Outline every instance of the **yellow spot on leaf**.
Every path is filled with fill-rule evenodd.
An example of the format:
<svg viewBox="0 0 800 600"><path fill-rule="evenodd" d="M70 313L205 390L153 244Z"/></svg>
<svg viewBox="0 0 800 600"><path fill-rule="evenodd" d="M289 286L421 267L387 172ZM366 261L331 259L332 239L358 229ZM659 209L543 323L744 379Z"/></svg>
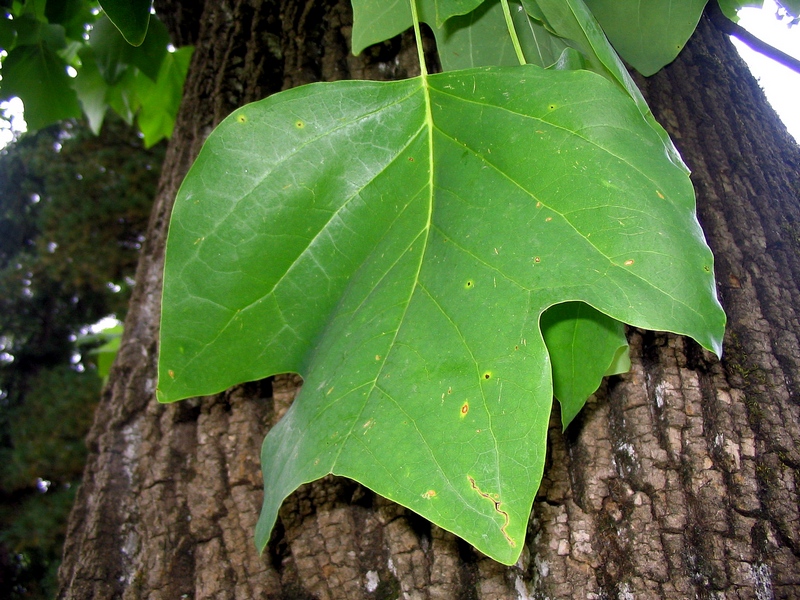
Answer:
<svg viewBox="0 0 800 600"><path fill-rule="evenodd" d="M626 260L624 263L625 266L630 266L634 264L634 260L632 259L628 259L630 260Z"/></svg>
<svg viewBox="0 0 800 600"><path fill-rule="evenodd" d="M301 120L297 120L295 124L296 128L301 129L305 127L305 123Z"/></svg>
<svg viewBox="0 0 800 600"><path fill-rule="evenodd" d="M422 494L422 497L426 499L430 499L436 496L437 495L435 490L429 490Z"/></svg>
<svg viewBox="0 0 800 600"><path fill-rule="evenodd" d="M172 370L168 370L168 374L170 378L174 379L175 377L174 371Z"/></svg>
<svg viewBox="0 0 800 600"><path fill-rule="evenodd" d="M246 123L247 121L248 120L246 115L241 113L236 116L236 120L240 123Z"/></svg>
<svg viewBox="0 0 800 600"><path fill-rule="evenodd" d="M664 199L665 197L661 192L657 190L656 192L660 199Z"/></svg>
<svg viewBox="0 0 800 600"><path fill-rule="evenodd" d="M468 402L464 402L464 403L461 408L460 411L462 418L468 414L469 410L469 406Z"/></svg>

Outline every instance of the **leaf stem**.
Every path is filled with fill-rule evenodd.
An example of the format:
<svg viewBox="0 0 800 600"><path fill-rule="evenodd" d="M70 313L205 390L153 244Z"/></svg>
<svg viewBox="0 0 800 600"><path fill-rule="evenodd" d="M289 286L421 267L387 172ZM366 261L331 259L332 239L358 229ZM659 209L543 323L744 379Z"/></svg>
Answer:
<svg viewBox="0 0 800 600"><path fill-rule="evenodd" d="M521 65L527 64L519 39L516 32L509 6L508 0L501 0L501 3L505 19L515 52Z"/></svg>
<svg viewBox="0 0 800 600"><path fill-rule="evenodd" d="M425 79L428 74L425 59L421 34L419 24L419 20L416 3L416 0L410 0L413 25L420 64L421 76Z"/></svg>

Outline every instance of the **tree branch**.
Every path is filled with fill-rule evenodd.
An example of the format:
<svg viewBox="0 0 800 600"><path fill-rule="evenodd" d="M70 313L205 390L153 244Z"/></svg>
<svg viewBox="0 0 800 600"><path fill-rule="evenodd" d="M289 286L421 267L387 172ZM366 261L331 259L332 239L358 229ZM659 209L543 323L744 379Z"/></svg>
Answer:
<svg viewBox="0 0 800 600"><path fill-rule="evenodd" d="M791 69L796 72L800 73L800 60L774 47L755 36L739 25L733 22L725 16L716 1L713 1L708 4L708 14L712 22L716 28L724 33L735 37L752 49L770 58L778 63Z"/></svg>

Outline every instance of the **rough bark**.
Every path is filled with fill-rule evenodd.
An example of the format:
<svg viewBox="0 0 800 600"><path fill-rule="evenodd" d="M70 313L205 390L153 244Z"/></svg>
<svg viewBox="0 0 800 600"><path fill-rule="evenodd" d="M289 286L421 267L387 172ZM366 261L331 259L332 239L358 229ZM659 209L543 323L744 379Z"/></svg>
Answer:
<svg viewBox="0 0 800 600"><path fill-rule="evenodd" d="M347 0L209 0L201 8L174 0L157 5L175 34L197 45L175 134L170 146L127 321L123 345L89 439L91 455L71 519L61 573L61 598L335 598L792 598L800 596L800 343L800 155L727 40L705 22L674 65L642 84L658 118L667 126L694 173L701 221L717 258L718 287L730 321L722 363L679 336L631 331L633 371L607 381L564 435L554 415L546 477L534 507L522 560L510 569L481 556L454 536L345 479L329 478L303 487L285 502L267 553L259 557L251 540L262 496L258 458L261 439L290 404L298 382L290 377L244 385L219 395L162 407L154 399L161 268L168 215L177 187L210 129L236 106L297 84L348 77L390 78L413 74L414 51L408 35L356 59L346 52L351 19Z"/></svg>

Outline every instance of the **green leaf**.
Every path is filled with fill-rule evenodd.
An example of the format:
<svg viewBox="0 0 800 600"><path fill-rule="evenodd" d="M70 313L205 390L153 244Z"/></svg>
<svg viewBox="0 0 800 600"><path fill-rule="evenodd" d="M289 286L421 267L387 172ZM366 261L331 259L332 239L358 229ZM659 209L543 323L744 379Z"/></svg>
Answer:
<svg viewBox="0 0 800 600"><path fill-rule="evenodd" d="M67 37L76 40L81 40L85 30L85 24L94 22L95 17L92 11L94 3L86 0L52 0L46 3L45 12L45 17L49 23L62 25L65 29Z"/></svg>
<svg viewBox="0 0 800 600"><path fill-rule="evenodd" d="M105 99L109 106L128 124L132 126L136 114L139 110L141 105L140 101L137 95L137 91L142 75L135 69L126 69L120 79L113 85L108 88Z"/></svg>
<svg viewBox="0 0 800 600"><path fill-rule="evenodd" d="M412 24L411 10L408 0L384 0L380 2L373 0L352 0L353 15L352 46L353 55L359 55L366 47L390 39L408 29Z"/></svg>
<svg viewBox="0 0 800 600"><path fill-rule="evenodd" d="M142 44L137 47L126 45L123 56L125 61L129 64L137 67L151 79L155 81L159 75L162 63L168 54L168 47L170 43L170 37L166 27L157 17L153 16L150 20L147 35Z"/></svg>
<svg viewBox="0 0 800 600"><path fill-rule="evenodd" d="M79 53L82 64L73 83L73 87L77 93L78 97L91 129L95 135L99 134L108 106L106 99L109 87L99 70L91 47L85 46Z"/></svg>
<svg viewBox="0 0 800 600"><path fill-rule="evenodd" d="M625 67L612 47L591 12L582 0L520 0L530 16L545 15L549 27L559 35L570 40L571 44L587 58L587 67L597 73L618 84L635 102L643 116L661 139L665 150L673 162L685 170L688 175L688 170L665 130L655 119L644 98Z"/></svg>
<svg viewBox="0 0 800 600"><path fill-rule="evenodd" d="M667 64L673 61L695 29L705 6L707 0L649 0L645 2L638 0L586 0L586 3L602 26L606 34L619 54L638 71L646 76L654 74Z"/></svg>
<svg viewBox="0 0 800 600"><path fill-rule="evenodd" d="M431 24L440 27L449 19L456 16L465 15L473 11L482 4L485 0L432 0L435 10L435 21ZM419 4L430 6L430 0L424 1ZM382 4L381 0L370 0L377 5Z"/></svg>
<svg viewBox="0 0 800 600"><path fill-rule="evenodd" d="M29 130L34 131L61 120L80 117L81 111L76 94L72 87L72 81L66 71L66 63L44 44L34 45L18 46L9 53L2 65L2 86L0 97L5 99L17 96L23 100L25 117Z"/></svg>
<svg viewBox="0 0 800 600"><path fill-rule="evenodd" d="M627 371L630 367L627 342L623 324L605 315L582 302L568 302L553 306L544 312L540 321L542 332L553 366L553 384L554 394L561 404L562 425L564 430L583 407L588 397L598 389L603 377Z"/></svg>
<svg viewBox="0 0 800 600"><path fill-rule="evenodd" d="M8 52L13 49L16 44L17 36L17 31L14 23L11 19L5 18L0 18L0 49Z"/></svg>
<svg viewBox="0 0 800 600"><path fill-rule="evenodd" d="M138 102L140 103L140 109L137 120L140 129L144 136L145 147L150 147L162 139L167 138L171 136L182 95L183 86L193 50L193 46L185 46L167 55L162 62L156 83L141 75L136 80Z"/></svg>
<svg viewBox="0 0 800 600"><path fill-rule="evenodd" d="M370 45L387 40L401 33L412 26L412 20L409 0L352 0L353 12L353 22L352 43L353 53L357 55ZM440 29L447 20L454 16L468 14L482 4L484 0L418 0L418 8L421 22L425 22L434 29Z"/></svg>
<svg viewBox="0 0 800 600"><path fill-rule="evenodd" d="M134 46L139 46L145 38L150 20L152 0L100 0L100 4L110 19L124 37L127 42Z"/></svg>
<svg viewBox="0 0 800 600"><path fill-rule="evenodd" d="M721 10L725 16L735 23L739 22L738 10L746 6L755 7L763 7L763 0L757 0L750 2L743 0L717 0Z"/></svg>
<svg viewBox="0 0 800 600"><path fill-rule="evenodd" d="M41 29L44 24L32 14L26 13L14 19L12 24L16 32L16 45L38 45L41 41Z"/></svg>
<svg viewBox="0 0 800 600"><path fill-rule="evenodd" d="M134 47L127 42L107 17L101 17L94 25L91 33L89 42L94 51L100 70L107 82L111 85L115 84L129 66L136 66L153 81L157 80L162 60L167 56L167 48L170 40L165 26L156 18L152 19L147 37L141 45Z"/></svg>
<svg viewBox="0 0 800 600"><path fill-rule="evenodd" d="M442 68L445 71L484 66L511 66L519 64L513 48L501 5L499 0L489 0L467 15L450 18L441 28L433 27ZM524 55L529 63L544 67L550 66L557 62L567 45L563 40L545 30L543 26L531 20L517 1L510 3L511 13Z"/></svg>
<svg viewBox="0 0 800 600"><path fill-rule="evenodd" d="M102 334L108 341L96 349L91 352L97 356L97 372L101 379L105 382L107 379L116 356L119 351L123 329L123 325L117 325L102 332Z"/></svg>
<svg viewBox="0 0 800 600"><path fill-rule="evenodd" d="M266 493L256 541L263 549L283 499L301 484L332 473L354 479L453 532L502 563L514 564L522 548L530 508L542 474L552 393L550 359L538 325L541 314L556 303L581 300L617 320L641 327L685 333L719 353L725 318L715 297L711 257L695 217L693 190L686 173L667 158L660 139L627 96L604 79L586 71L547 71L528 66L452 72L391 83L346 81L292 89L236 111L211 134L181 188L172 215L165 263L158 397L162 402L215 393L235 384L293 370L306 378L301 394L263 443L262 458Z"/></svg>
<svg viewBox="0 0 800 600"><path fill-rule="evenodd" d="M90 33L89 44L93 50L99 70L109 85L115 84L119 79L127 67L126 51L129 46L112 22L106 17L101 17L95 23Z"/></svg>

